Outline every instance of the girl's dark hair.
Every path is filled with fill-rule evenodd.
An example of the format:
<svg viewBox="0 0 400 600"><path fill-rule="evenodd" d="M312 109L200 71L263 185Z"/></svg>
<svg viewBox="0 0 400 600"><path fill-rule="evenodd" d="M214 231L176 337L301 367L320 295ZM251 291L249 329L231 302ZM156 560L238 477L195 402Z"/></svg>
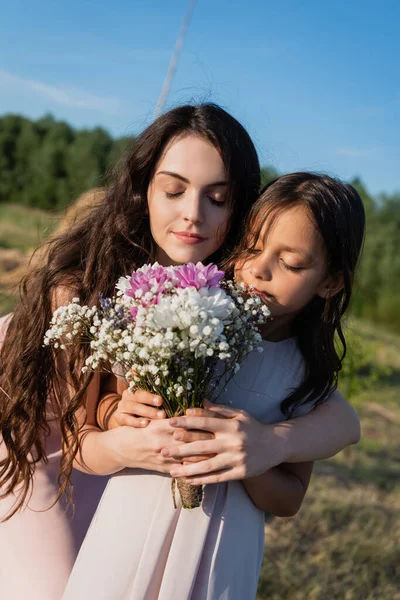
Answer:
<svg viewBox="0 0 400 600"><path fill-rule="evenodd" d="M266 218L274 218L284 211L295 206L304 206L309 212L318 229L324 243L328 274L332 278L336 275L341 275L344 287L337 293L326 299L316 296L294 320L294 332L305 361L306 370L303 382L281 404L282 411L288 417L292 416L300 405L311 403L315 406L328 398L337 387L338 374L342 367L342 362L346 352L346 344L341 323L341 319L348 307L351 298L354 275L360 256L363 244L365 228L365 213L361 198L353 187L327 175L312 173L300 172L282 176L271 182L262 190L259 198L250 212L243 239L227 262L230 267L250 255L255 246Z"/></svg>
<svg viewBox="0 0 400 600"><path fill-rule="evenodd" d="M69 448L62 460L59 480L61 496L68 488L73 461L78 449L78 425L75 413L83 404L90 376L78 376L80 366L88 351L79 347L69 358L68 378L76 392L72 399L65 395L65 383L57 370L55 351L43 345L43 338L47 329L61 289L69 290L61 305L78 295L83 304L96 304L100 293L112 295L115 283L119 277L156 258L147 213L147 190L157 164L170 141L180 136L197 135L210 142L219 151L225 167L229 184L230 225L223 246L212 258L216 261L233 249L239 238L243 221L258 195L260 184L260 168L255 148L248 134L236 119L215 104L180 106L162 115L133 140L132 146L115 170L114 176L104 195L104 199L84 218L70 229L46 243L46 262L22 281L20 289L21 300L10 322L1 352L0 375L0 425L7 456L0 461L0 497L4 497L21 485L17 502L8 518L21 507L29 492L36 462L46 460L45 439L50 431L48 421L50 401L53 418L60 420L63 443ZM57 364L66 357L58 356Z"/></svg>

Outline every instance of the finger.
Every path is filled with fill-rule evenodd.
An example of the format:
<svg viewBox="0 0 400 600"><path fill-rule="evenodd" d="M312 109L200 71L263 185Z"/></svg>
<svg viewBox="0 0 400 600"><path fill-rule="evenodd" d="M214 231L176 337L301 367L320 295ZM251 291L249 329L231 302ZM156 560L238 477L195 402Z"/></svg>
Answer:
<svg viewBox="0 0 400 600"><path fill-rule="evenodd" d="M226 430L228 429L228 424L225 419L220 419L213 417L183 417L175 417L169 420L169 425L175 428L189 429L196 430L203 430L211 432Z"/></svg>
<svg viewBox="0 0 400 600"><path fill-rule="evenodd" d="M212 458L216 455L214 454L210 454L210 455L188 457L186 457L184 461L178 461L179 464L183 464L184 465L187 463L195 463L210 459L211 458Z"/></svg>
<svg viewBox="0 0 400 600"><path fill-rule="evenodd" d="M227 468L223 461L221 461L220 456L217 455L212 458L195 463L187 464L179 466L175 466L171 469L170 473L172 477L187 478L197 476L199 478L209 474L214 473L223 469Z"/></svg>
<svg viewBox="0 0 400 600"><path fill-rule="evenodd" d="M149 419L153 419L166 418L166 414L164 410L153 407L135 402L120 401L118 408L118 412L133 415L140 417L144 417Z"/></svg>
<svg viewBox="0 0 400 600"><path fill-rule="evenodd" d="M200 407L196 408L190 408L186 410L186 415L192 417L192 416L201 417L225 418L223 415L217 414L213 411L211 411L205 408L201 408Z"/></svg>
<svg viewBox="0 0 400 600"><path fill-rule="evenodd" d="M210 414L216 413L226 418L240 418L245 415L245 411L223 405L214 404L206 400L205 399L204 404Z"/></svg>
<svg viewBox="0 0 400 600"><path fill-rule="evenodd" d="M127 400L136 402L140 404L143 404L151 406L161 406L163 402L162 396L153 394L144 390L137 389L133 392L128 390L122 393L122 397Z"/></svg>
<svg viewBox="0 0 400 600"><path fill-rule="evenodd" d="M240 476L237 474L235 469L226 468L209 474L205 474L200 476L186 477L182 478L184 482L194 485L202 485L213 484L240 479Z"/></svg>
<svg viewBox="0 0 400 600"><path fill-rule="evenodd" d="M182 431L177 431L173 433L173 438L178 441L182 441L186 443L201 440L205 440L214 439L215 437L213 433L204 431L192 431L180 430Z"/></svg>
<svg viewBox="0 0 400 600"><path fill-rule="evenodd" d="M216 440L209 440L207 441L197 441L186 444L182 444L166 447L161 450L161 454L165 457L169 456L178 459L186 459L186 457L207 455L208 454L216 454L221 444Z"/></svg>
<svg viewBox="0 0 400 600"><path fill-rule="evenodd" d="M144 428L149 424L150 420L148 419L134 417L134 416L122 413L115 415L115 419L119 427L120 426L128 426L138 428Z"/></svg>

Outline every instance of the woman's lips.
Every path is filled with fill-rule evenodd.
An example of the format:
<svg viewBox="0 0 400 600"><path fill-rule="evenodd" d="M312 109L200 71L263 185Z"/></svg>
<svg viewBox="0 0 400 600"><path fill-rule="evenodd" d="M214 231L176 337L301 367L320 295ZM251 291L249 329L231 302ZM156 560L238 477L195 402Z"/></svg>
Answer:
<svg viewBox="0 0 400 600"><path fill-rule="evenodd" d="M185 232L173 232L173 233L178 239L184 243L189 245L198 244L204 241L206 238L203 237L197 234L193 234Z"/></svg>

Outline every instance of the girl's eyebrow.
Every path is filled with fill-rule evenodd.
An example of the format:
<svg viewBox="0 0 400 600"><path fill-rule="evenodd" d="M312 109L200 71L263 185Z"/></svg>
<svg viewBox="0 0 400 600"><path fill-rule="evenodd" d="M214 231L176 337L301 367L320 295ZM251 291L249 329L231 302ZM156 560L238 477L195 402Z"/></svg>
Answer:
<svg viewBox="0 0 400 600"><path fill-rule="evenodd" d="M182 176L177 173L168 171L160 171L155 175L157 176L162 174L163 175L167 175L173 177L182 181L186 183L190 183L189 179L186 178ZM225 181L216 181L218 182L211 183L206 185L205 187L221 186L227 186L229 182Z"/></svg>

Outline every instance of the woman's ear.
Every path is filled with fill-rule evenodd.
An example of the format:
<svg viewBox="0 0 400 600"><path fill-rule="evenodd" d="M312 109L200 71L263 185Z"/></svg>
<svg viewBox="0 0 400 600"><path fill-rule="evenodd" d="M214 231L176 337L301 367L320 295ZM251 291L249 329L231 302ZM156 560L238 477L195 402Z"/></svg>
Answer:
<svg viewBox="0 0 400 600"><path fill-rule="evenodd" d="M330 276L324 280L317 294L320 297L326 299L330 298L334 296L342 290L344 286L343 274L340 272L333 276Z"/></svg>

